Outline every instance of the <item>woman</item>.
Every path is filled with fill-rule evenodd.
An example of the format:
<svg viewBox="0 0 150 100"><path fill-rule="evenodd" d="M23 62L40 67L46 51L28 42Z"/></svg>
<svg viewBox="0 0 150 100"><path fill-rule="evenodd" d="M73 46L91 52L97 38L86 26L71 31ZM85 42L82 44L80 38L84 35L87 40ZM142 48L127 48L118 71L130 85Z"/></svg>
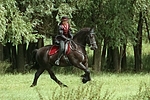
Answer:
<svg viewBox="0 0 150 100"><path fill-rule="evenodd" d="M70 25L69 25L68 21L68 17L65 16L61 18L61 21L59 25L59 32L57 33L60 33L56 36L55 40L56 38L56 43L59 44L60 47L59 48L58 56L56 61L55 62L56 65L59 65L60 60L63 54L65 47L65 41L68 40L72 39L73 37L71 33Z"/></svg>

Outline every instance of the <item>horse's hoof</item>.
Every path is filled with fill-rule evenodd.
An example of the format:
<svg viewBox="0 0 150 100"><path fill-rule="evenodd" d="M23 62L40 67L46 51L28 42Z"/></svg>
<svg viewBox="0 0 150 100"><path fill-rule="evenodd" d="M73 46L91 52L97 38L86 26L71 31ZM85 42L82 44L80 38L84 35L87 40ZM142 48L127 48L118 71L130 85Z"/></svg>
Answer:
<svg viewBox="0 0 150 100"><path fill-rule="evenodd" d="M90 78L83 77L82 82L85 83L91 80Z"/></svg>
<svg viewBox="0 0 150 100"><path fill-rule="evenodd" d="M60 85L60 87L69 87L67 85L63 84L64 85Z"/></svg>
<svg viewBox="0 0 150 100"><path fill-rule="evenodd" d="M32 87L37 86L33 84L29 87Z"/></svg>
<svg viewBox="0 0 150 100"><path fill-rule="evenodd" d="M88 81L89 80L87 80L83 78L82 81L84 84Z"/></svg>
<svg viewBox="0 0 150 100"><path fill-rule="evenodd" d="M66 85L64 85L64 87L69 87Z"/></svg>
<svg viewBox="0 0 150 100"><path fill-rule="evenodd" d="M85 77L87 75L83 74L85 75L81 75L81 77Z"/></svg>

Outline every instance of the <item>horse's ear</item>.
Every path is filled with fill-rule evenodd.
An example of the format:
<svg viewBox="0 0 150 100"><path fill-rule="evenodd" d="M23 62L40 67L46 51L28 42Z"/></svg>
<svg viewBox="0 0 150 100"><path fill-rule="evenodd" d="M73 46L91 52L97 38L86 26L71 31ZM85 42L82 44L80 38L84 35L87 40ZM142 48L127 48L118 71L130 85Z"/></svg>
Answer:
<svg viewBox="0 0 150 100"><path fill-rule="evenodd" d="M90 29L91 33L94 33L94 27L93 27Z"/></svg>

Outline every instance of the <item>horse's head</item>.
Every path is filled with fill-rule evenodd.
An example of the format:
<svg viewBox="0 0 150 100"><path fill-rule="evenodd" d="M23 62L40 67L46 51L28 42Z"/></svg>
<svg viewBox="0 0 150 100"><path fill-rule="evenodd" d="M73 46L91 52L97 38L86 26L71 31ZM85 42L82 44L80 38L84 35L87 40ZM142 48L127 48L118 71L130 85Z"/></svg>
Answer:
<svg viewBox="0 0 150 100"><path fill-rule="evenodd" d="M98 49L97 48L96 39L95 38L94 29L92 28L84 28L82 29L76 34L75 35L73 38L73 39L75 42L83 47L87 46L85 45L88 44L92 50Z"/></svg>
<svg viewBox="0 0 150 100"><path fill-rule="evenodd" d="M95 36L94 30L95 29L91 28L89 34L88 35L87 42L92 50L98 49L97 48L97 46Z"/></svg>

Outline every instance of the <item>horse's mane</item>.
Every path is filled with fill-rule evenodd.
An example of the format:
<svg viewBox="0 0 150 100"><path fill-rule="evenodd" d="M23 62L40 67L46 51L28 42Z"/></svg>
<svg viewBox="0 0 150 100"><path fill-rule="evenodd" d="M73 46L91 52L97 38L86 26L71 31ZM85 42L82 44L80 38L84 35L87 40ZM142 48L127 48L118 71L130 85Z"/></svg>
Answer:
<svg viewBox="0 0 150 100"><path fill-rule="evenodd" d="M77 32L74 36L73 39L76 41L80 41L84 39L85 37L86 35L87 37L88 32L89 34L90 28L83 28Z"/></svg>
<svg viewBox="0 0 150 100"><path fill-rule="evenodd" d="M76 37L77 35L81 35L81 33L87 33L87 31L90 31L90 28L86 27L87 28L83 28L76 33Z"/></svg>
<svg viewBox="0 0 150 100"><path fill-rule="evenodd" d="M90 28L86 27L87 28L82 28L78 33L81 31L85 32L90 31Z"/></svg>

